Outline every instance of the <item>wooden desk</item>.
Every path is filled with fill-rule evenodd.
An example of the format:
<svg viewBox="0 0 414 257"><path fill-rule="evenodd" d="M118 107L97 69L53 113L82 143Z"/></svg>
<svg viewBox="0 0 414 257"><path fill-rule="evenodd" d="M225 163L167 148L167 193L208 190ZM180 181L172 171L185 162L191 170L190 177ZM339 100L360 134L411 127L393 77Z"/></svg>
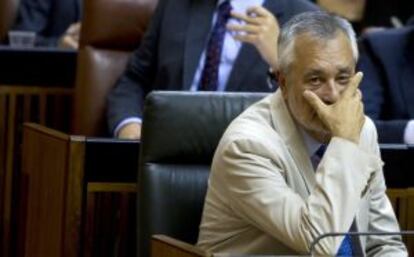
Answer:
<svg viewBox="0 0 414 257"><path fill-rule="evenodd" d="M28 48L14 48L7 46L0 46L0 85L13 85L60 86L58 87L67 86L71 87L74 84L76 71L76 65L77 51L75 50L42 47Z"/></svg>
<svg viewBox="0 0 414 257"><path fill-rule="evenodd" d="M23 164L22 168L23 186L20 220L24 221L19 228L19 256L41 257L114 256L135 256L136 249L136 226L135 201L139 145L139 141L125 141L109 139L89 138L81 136L72 136L34 124L25 124L23 135Z"/></svg>
<svg viewBox="0 0 414 257"><path fill-rule="evenodd" d="M19 196L19 175L21 159L22 127L23 122L34 122L63 131L69 131L69 120L72 103L72 93L75 77L77 52L72 50L63 50L52 48L19 49L6 46L0 46L0 178L0 226L0 256L8 257L15 256L16 243L17 211Z"/></svg>
<svg viewBox="0 0 414 257"><path fill-rule="evenodd" d="M50 257L107 256L135 256L136 237L135 232L137 228L135 210L136 177L138 169L138 159L139 143L135 141L125 141L77 136L72 136L34 124L25 124L24 129L23 158L22 174L24 185L22 216L18 219L26 221L20 226L19 241L23 243L17 248L25 250L20 256L35 257L46 256ZM391 160L385 168L386 180L394 179L394 176L404 179L399 182L395 180L393 186L397 188L388 191L403 229L414 229L414 189L405 189L406 186L414 187L414 180L406 181L411 175L411 166L402 166L397 170L391 169L391 161L402 163L396 158L409 154L405 158L409 161L414 160L407 148L400 148L385 156ZM383 146L383 149L392 149L396 146Z"/></svg>
<svg viewBox="0 0 414 257"><path fill-rule="evenodd" d="M384 166L383 168L385 180L388 188L392 188L394 189L398 188L402 189L407 188L414 187L414 145L396 144L381 144L380 147L382 159L384 162Z"/></svg>

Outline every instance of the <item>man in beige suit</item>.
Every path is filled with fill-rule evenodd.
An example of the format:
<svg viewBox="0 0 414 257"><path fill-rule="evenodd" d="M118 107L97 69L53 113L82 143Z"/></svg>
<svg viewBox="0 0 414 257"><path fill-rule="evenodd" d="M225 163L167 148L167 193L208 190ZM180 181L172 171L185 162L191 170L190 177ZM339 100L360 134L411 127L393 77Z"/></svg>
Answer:
<svg viewBox="0 0 414 257"><path fill-rule="evenodd" d="M355 65L358 55L354 33L349 23L342 19L320 12L297 15L282 28L278 46L279 60L277 74L280 89L248 109L231 123L222 138L214 156L200 230L198 246L211 252L288 255L309 253L311 244L318 236L331 232L365 231L374 232L398 232L399 228L390 203L385 194L385 186L375 127L370 119L363 115L361 96L358 86L362 76L360 72L355 74ZM399 236L373 236L354 238L343 236L323 239L316 247L315 254L334 256L407 256L406 249ZM322 145L327 145L323 157L314 155Z"/></svg>

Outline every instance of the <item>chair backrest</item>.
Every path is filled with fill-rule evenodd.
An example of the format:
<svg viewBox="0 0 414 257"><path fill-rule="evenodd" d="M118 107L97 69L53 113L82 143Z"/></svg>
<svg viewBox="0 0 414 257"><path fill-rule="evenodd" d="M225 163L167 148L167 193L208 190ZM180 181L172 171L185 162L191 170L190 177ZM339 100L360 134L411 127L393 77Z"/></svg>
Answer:
<svg viewBox="0 0 414 257"><path fill-rule="evenodd" d="M0 42L2 42L7 36L7 34L10 28L13 24L15 20L16 15L18 6L20 1L18 0L1 0L0 3Z"/></svg>
<svg viewBox="0 0 414 257"><path fill-rule="evenodd" d="M152 92L147 98L145 103L138 180L138 235L138 257L149 257L150 236L154 234L164 234L189 243L196 243L199 225L207 186L207 181L213 154L224 131L231 121L249 106L266 95L262 93L213 93L167 92Z"/></svg>
<svg viewBox="0 0 414 257"><path fill-rule="evenodd" d="M84 1L84 10L77 67L77 72L73 118L73 133L91 136L102 136L107 134L107 128L105 120L106 106L106 96L124 70L131 52L137 48L144 34L150 19L157 3L157 0L125 0L121 1L105 0L95 0L91 1Z"/></svg>

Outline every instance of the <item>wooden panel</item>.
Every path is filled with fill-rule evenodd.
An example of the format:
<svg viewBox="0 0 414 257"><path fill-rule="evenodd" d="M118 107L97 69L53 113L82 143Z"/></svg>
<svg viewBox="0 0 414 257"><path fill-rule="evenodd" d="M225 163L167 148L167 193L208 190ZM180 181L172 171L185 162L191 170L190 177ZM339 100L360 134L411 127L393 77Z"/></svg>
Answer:
<svg viewBox="0 0 414 257"><path fill-rule="evenodd" d="M88 187L85 227L84 246L83 257L109 257L114 256L123 257L136 256L136 191L130 189L135 189L135 185L125 184L117 184L111 185L111 183L94 183L94 185Z"/></svg>
<svg viewBox="0 0 414 257"><path fill-rule="evenodd" d="M85 144L84 146L85 137L70 136L70 140L68 162L66 163L68 172L67 174L65 198L65 215L62 219L64 223L63 234L63 254L60 256L71 257L80 256L82 241L81 235L83 214L82 212L83 208L84 191L86 186L84 178L84 162Z"/></svg>
<svg viewBox="0 0 414 257"><path fill-rule="evenodd" d="M409 188L411 189L407 189L406 201L406 224L404 229L414 231L414 188ZM410 236L405 238L407 247L409 252L409 256L414 256L414 236Z"/></svg>
<svg viewBox="0 0 414 257"><path fill-rule="evenodd" d="M125 192L136 193L137 191L137 184L135 183L97 183L91 182L89 183L88 184L88 191L89 193L96 192Z"/></svg>
<svg viewBox="0 0 414 257"><path fill-rule="evenodd" d="M151 256L154 257L209 257L213 255L200 249L190 244L162 235L153 235L151 242Z"/></svg>
<svg viewBox="0 0 414 257"><path fill-rule="evenodd" d="M25 179L20 176L22 133L22 124L27 121L40 122L46 125L52 125L56 128L66 132L68 129L68 123L61 123L62 117L66 120L70 118L69 108L66 106L61 107L65 110L60 113L60 119L57 123L53 117L48 119L47 110L56 107L50 105L47 99L48 97L53 99L57 97L67 99L71 99L73 89L14 86L0 86L0 181L0 220L1 256L16 256L17 235L18 209L21 205L19 202L19 195L21 190L18 185ZM60 101L58 105L64 105L71 101Z"/></svg>
<svg viewBox="0 0 414 257"><path fill-rule="evenodd" d="M410 188L406 189L388 189L387 194L390 200L395 212L400 225L400 230L409 230L414 231L414 188ZM409 252L409 256L414 256L414 236L411 235L403 237L404 242L406 245Z"/></svg>
<svg viewBox="0 0 414 257"><path fill-rule="evenodd" d="M387 194L393 207L394 211L399 222L400 227L402 230L405 226L406 222L406 213L405 209L406 209L405 205L406 201L405 202L406 196L406 189L387 189Z"/></svg>
<svg viewBox="0 0 414 257"><path fill-rule="evenodd" d="M80 251L90 249L90 256L132 256L136 251L136 207L136 184L120 183L94 183L90 185L90 193L86 194L86 182L84 176L84 150L83 137L75 137L33 125L26 126L25 139L24 166L21 170L22 122L35 122L65 132L69 132L72 89L16 86L0 86L0 148L0 231L1 249L0 256L52 256L72 257L85 255ZM84 207L89 207L87 212L81 212ZM91 230L84 230L84 226L94 228ZM93 217L88 224L86 217Z"/></svg>
<svg viewBox="0 0 414 257"><path fill-rule="evenodd" d="M4 201L3 203L4 198L2 197L4 194L4 183L6 167L5 164L6 164L7 140L7 121L8 117L7 106L7 97L4 95L0 95L0 218L4 210L3 211ZM2 222L2 217L0 220L0 225Z"/></svg>
<svg viewBox="0 0 414 257"><path fill-rule="evenodd" d="M79 250L79 235L75 232L80 230L81 210L83 167L84 138L80 137L73 138L61 133L30 124L25 126L24 133L23 163L22 172L27 181L27 194L22 198L27 204L24 244L24 254L28 257L58 257L62 256L73 257L78 256Z"/></svg>
<svg viewBox="0 0 414 257"><path fill-rule="evenodd" d="M2 173L3 179L3 190L2 194L3 204L3 219L4 225L3 232L5 243L2 248L4 255L8 257L10 245L5 242L11 242L11 228L12 204L12 199L13 167L15 143L14 143L16 128L16 123L15 119L16 115L16 95L10 95L8 102L8 115L6 127L7 132L6 141L5 139L6 147L6 164L4 172L6 172Z"/></svg>
<svg viewBox="0 0 414 257"><path fill-rule="evenodd" d="M24 233L19 233L22 237L18 239L25 243L18 246L23 249L18 256L47 256L53 257L57 256L72 257L79 256L86 257L97 256L101 257L112 256L127 257L136 255L136 183L88 183L84 168L86 155L85 151L87 140L83 137L70 136L33 124L26 124L24 128L23 184L27 184L27 189L23 188L25 193L22 198L24 203L20 210L28 213L20 217L23 222Z"/></svg>

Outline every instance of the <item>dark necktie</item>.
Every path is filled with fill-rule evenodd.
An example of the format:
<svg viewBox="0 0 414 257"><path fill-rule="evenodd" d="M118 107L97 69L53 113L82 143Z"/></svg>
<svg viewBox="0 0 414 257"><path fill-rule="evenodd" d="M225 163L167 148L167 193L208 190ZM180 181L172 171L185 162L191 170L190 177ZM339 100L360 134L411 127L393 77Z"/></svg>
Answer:
<svg viewBox="0 0 414 257"><path fill-rule="evenodd" d="M206 50L206 56L201 76L200 83L200 90L207 91L216 91L218 87L218 74L221 56L224 40L226 29L226 24L230 17L230 13L232 8L229 0L227 0L220 4L218 8L217 15L217 19L209 39Z"/></svg>
<svg viewBox="0 0 414 257"><path fill-rule="evenodd" d="M316 171L317 168L326 150L326 145L322 144L317 150L311 157L311 162L314 169Z"/></svg>
<svg viewBox="0 0 414 257"><path fill-rule="evenodd" d="M338 250L337 257L352 257L354 252L352 239L350 235L346 235L343 240ZM326 145L321 145L315 153L311 158L311 161L315 171L316 171L317 168L326 150Z"/></svg>

